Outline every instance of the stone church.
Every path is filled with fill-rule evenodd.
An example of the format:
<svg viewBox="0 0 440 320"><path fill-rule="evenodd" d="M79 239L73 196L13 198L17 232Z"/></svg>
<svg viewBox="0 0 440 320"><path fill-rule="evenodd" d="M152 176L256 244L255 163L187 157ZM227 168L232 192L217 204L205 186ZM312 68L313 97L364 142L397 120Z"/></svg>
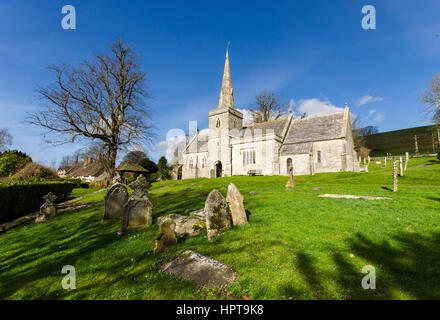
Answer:
<svg viewBox="0 0 440 320"><path fill-rule="evenodd" d="M218 107L208 113L210 129L196 132L183 150L182 156L177 168L176 177L182 179L201 177L216 177L238 175L288 175L291 168L294 175L304 175L324 172L359 171L359 164L354 147L349 109L346 105L343 112L295 119L291 111L289 117L266 122L243 126L243 114L234 108L234 94L232 86L228 52L226 57Z"/></svg>

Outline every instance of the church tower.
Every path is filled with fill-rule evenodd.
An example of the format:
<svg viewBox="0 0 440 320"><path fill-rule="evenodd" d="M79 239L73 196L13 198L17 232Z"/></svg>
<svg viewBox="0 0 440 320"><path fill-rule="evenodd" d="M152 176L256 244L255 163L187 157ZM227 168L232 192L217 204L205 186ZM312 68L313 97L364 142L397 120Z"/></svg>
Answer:
<svg viewBox="0 0 440 320"><path fill-rule="evenodd" d="M231 176L232 172L231 135L236 135L241 131L243 123L243 114L234 108L234 101L228 52L227 50L225 61L222 83L219 98L218 108L209 112L209 122L210 136L208 146L210 163L214 171L214 176Z"/></svg>

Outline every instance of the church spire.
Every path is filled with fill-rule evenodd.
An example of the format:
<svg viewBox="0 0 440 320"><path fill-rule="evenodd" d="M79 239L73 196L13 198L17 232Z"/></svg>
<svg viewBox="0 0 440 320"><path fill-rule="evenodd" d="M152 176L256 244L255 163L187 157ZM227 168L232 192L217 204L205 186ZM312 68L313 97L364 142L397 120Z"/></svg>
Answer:
<svg viewBox="0 0 440 320"><path fill-rule="evenodd" d="M232 85L230 69L228 53L228 49L227 48L225 62L224 71L221 90L220 93L218 109L225 108L234 108L233 90Z"/></svg>

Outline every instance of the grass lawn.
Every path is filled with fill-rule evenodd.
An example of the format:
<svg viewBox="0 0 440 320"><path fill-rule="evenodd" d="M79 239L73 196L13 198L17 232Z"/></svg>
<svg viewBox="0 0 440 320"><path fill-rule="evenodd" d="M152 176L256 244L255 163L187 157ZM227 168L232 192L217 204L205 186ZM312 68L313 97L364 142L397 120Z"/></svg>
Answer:
<svg viewBox="0 0 440 320"><path fill-rule="evenodd" d="M153 255L154 238L158 232L158 225L154 225L118 236L120 221L101 224L104 191L91 190L75 190L75 195L83 196L82 202L97 202L96 207L60 214L49 222L37 225L31 222L0 235L0 299L207 299L230 298L261 299L440 299L440 164L414 167L407 170L399 180L399 192L392 193L392 164L388 163L388 169L371 162L369 173L330 173L296 177L297 186L293 192L286 192L284 186L288 178L279 176L196 179L155 183L151 190L154 220L159 216L171 213L185 214L203 207L207 193L216 188L225 195L228 182L234 182L244 196L246 210L250 212L248 225L235 228L209 242L206 235L183 239L180 244L161 254ZM240 280L223 291L198 290L193 283L179 279L159 271L157 266L162 261L172 259L188 248L230 265L241 274ZM61 286L63 265L72 265L76 268L77 290L66 291ZM369 264L376 268L376 290L365 290L361 287L362 267ZM317 197L321 193L331 193L390 197L394 200L333 199ZM434 162L434 158L410 159L409 167ZM312 187L320 187L322 191L313 191Z"/></svg>

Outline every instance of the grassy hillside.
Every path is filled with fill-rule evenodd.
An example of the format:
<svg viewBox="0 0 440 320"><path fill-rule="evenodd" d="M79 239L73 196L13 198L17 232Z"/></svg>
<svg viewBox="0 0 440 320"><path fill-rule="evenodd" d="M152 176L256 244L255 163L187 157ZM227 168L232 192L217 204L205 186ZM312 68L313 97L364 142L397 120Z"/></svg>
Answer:
<svg viewBox="0 0 440 320"><path fill-rule="evenodd" d="M419 127L380 133L366 137L366 147L372 150L371 156L385 156L387 152L396 155L403 155L406 151L413 155L415 152L414 135L417 135L419 152L423 154L438 152L437 127L435 126L422 126L424 127ZM433 152L433 140L432 135L433 131L435 135L434 139L435 144Z"/></svg>
<svg viewBox="0 0 440 320"><path fill-rule="evenodd" d="M432 158L410 159L409 168L399 180L399 192L392 193L392 167L382 168L382 164L371 163L369 173L330 173L296 177L297 186L293 192L285 192L286 177L241 177L168 181L153 184L151 192L154 220L160 216L171 213L187 214L191 211L202 208L208 192L215 188L225 194L228 183L233 181L243 194L246 208L250 213L248 226L236 227L211 241L207 240L206 234L182 240L180 244L163 253L153 256L154 238L158 232L157 224L118 236L120 220L101 225L102 205L73 212L62 213L47 223L37 224L31 222L0 235L0 299L200 299L204 298L277 299L440 299L440 221L439 216L440 194L440 165ZM228 287L226 291L198 290L192 282L181 280L158 270L158 263L175 257L188 248L230 265L241 274L238 282ZM64 291L61 286L63 265L75 265L77 277L77 290ZM319 193L332 193L391 197L393 200L366 200L318 198ZM366 264L376 267L376 290L365 290L361 287L362 269ZM105 192L101 191L85 195L83 201L102 201Z"/></svg>

